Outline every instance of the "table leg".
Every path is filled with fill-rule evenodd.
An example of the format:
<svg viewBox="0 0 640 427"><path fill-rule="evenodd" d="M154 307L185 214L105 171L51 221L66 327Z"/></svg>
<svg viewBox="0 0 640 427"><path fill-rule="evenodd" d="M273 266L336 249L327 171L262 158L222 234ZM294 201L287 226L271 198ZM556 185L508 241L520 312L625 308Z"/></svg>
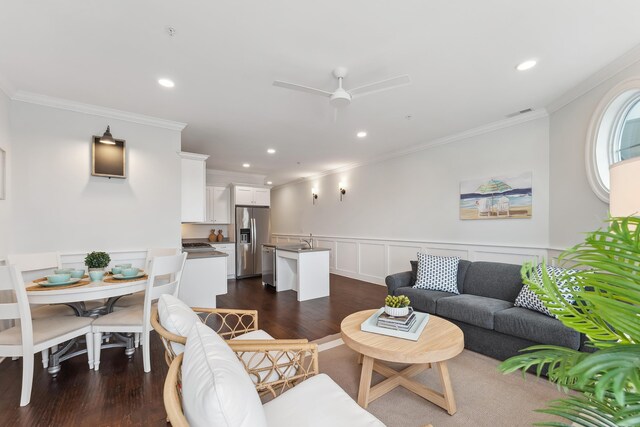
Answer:
<svg viewBox="0 0 640 427"><path fill-rule="evenodd" d="M358 404L366 409L368 405L369 401L369 394L371 382L374 360L371 356L364 356L362 362L362 366L360 382L359 386L358 399Z"/></svg>
<svg viewBox="0 0 640 427"><path fill-rule="evenodd" d="M447 412L452 416L457 410L451 382L447 365L445 361L437 363L438 370L443 388L443 396L445 401L446 407Z"/></svg>

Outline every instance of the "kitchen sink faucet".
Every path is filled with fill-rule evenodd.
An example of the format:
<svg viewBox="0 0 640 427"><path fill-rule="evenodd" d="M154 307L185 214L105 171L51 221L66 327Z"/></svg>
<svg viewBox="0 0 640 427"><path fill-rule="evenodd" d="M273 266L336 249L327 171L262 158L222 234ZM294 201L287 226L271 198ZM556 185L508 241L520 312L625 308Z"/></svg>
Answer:
<svg viewBox="0 0 640 427"><path fill-rule="evenodd" d="M313 249L313 240L312 235L310 232L309 237L310 235L309 240L301 239L301 241L306 243L309 247L309 249Z"/></svg>

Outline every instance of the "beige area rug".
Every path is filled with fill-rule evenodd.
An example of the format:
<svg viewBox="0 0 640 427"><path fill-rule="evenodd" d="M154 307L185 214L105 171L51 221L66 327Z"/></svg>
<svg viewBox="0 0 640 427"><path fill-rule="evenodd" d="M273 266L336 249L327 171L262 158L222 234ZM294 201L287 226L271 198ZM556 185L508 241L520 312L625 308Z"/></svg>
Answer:
<svg viewBox="0 0 640 427"><path fill-rule="evenodd" d="M458 412L451 416L444 410L401 387L395 389L370 403L367 409L389 427L416 427L431 423L435 427L460 426L529 426L536 422L553 420L552 416L537 413L532 411L546 406L547 401L565 396L545 379L539 379L529 373L524 380L521 373L504 375L497 370L499 361L465 349L461 354L448 362ZM357 365L357 353L348 348L336 334L316 341L319 346L319 363L320 371L327 374L343 388L352 398L357 399L357 395L361 365ZM432 368L414 378L426 385L437 390L441 390L437 373ZM376 384L385 378L374 372L372 384ZM395 369L407 365L389 364Z"/></svg>

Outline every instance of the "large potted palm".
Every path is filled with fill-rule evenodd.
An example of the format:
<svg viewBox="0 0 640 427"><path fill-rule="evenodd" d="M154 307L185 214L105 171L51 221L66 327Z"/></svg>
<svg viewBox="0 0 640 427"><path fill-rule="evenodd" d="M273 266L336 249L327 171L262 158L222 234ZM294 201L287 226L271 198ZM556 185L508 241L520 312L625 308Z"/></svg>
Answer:
<svg viewBox="0 0 640 427"><path fill-rule="evenodd" d="M564 391L576 391L563 399L551 402L547 408L538 411L564 418L568 423L553 421L539 424L550 426L640 426L640 217L609 218L606 228L588 234L584 242L564 252L560 257L561 263L570 263L580 271L567 273L565 277L554 278L542 268L542 278L538 280L532 263L523 264L522 272L523 280L551 312L565 325L586 335L595 351L591 353L555 346L541 345L528 348L525 353L508 359L499 366L504 373L533 370L539 375L546 369L549 381L558 384ZM570 279L573 287L573 303L564 298L557 283Z"/></svg>

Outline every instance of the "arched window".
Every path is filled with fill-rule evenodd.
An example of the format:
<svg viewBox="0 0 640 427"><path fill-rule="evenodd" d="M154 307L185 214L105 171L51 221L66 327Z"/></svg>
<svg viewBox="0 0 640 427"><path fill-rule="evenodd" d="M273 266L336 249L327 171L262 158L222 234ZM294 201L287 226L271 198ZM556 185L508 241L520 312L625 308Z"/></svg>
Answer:
<svg viewBox="0 0 640 427"><path fill-rule="evenodd" d="M624 82L612 89L603 99L594 113L589 128L586 153L587 167L587 175L592 188L596 195L602 200L608 203L609 199L609 165L631 158L640 156L640 78L635 78Z"/></svg>

